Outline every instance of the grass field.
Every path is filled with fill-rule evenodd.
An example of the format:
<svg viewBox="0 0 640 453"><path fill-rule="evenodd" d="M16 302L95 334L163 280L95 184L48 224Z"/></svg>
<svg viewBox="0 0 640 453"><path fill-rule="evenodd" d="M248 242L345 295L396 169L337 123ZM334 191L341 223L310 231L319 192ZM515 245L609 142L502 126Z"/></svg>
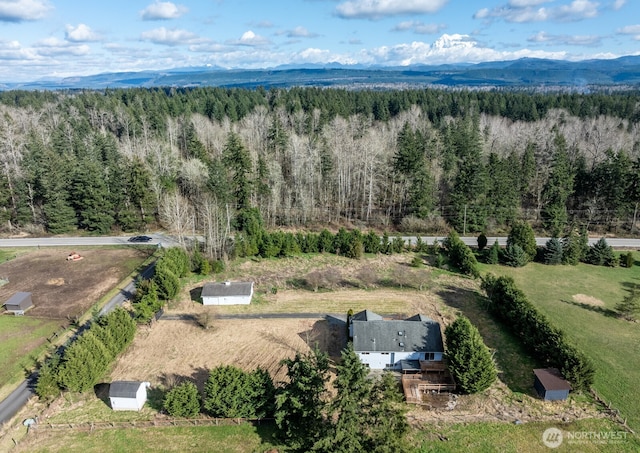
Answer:
<svg viewBox="0 0 640 453"><path fill-rule="evenodd" d="M531 262L525 268L510 268L502 266L483 266L483 271L512 276L519 288L523 290L533 304L551 320L552 324L564 330L569 339L593 360L597 369L594 386L598 393L620 411L634 430L640 431L640 391L638 387L640 380L640 324L627 322L614 316L613 309L629 291L632 285L640 284L640 267L624 268L608 268L581 264L577 266L548 266Z"/></svg>
<svg viewBox="0 0 640 453"><path fill-rule="evenodd" d="M58 322L44 319L31 318L24 316L13 316L5 315L0 317L0 365L0 381L4 385L19 382L25 378L25 369L32 369L35 359L48 344L46 340L57 330L61 330ZM7 396L0 393L0 398Z"/></svg>
<svg viewBox="0 0 640 453"><path fill-rule="evenodd" d="M408 266L412 254L362 259L358 261L333 256L299 257L276 260L246 260L233 262L222 275L212 276L211 280L251 278L256 281L258 299L248 307L215 307L220 313L277 312L345 313L350 307L356 310L366 308L385 314L394 313L411 315L420 312L445 323L450 322L458 311L464 314L479 328L485 342L494 351L501 379L508 387L506 401L481 397L488 417L511 421L495 422L483 421L459 423L455 416L440 420L425 417L410 434L415 453L473 451L549 452L541 442L544 429L557 427L567 432L620 432L620 426L605 418L588 418L560 425L555 422L529 422L519 425L512 424L514 409L525 408L535 415L538 406L544 406L545 413L532 420L560 420L567 412L586 402L584 397L574 397L566 404L546 404L533 397L531 369L539 365L522 351L519 341L487 315L478 282L432 268L414 269ZM616 370L599 371L596 384L600 393L629 415L636 395L632 380L640 371L637 354L618 338L619 332L625 332L631 345L640 343L637 326L605 315L625 294L626 286L640 276L640 268L610 269L580 266L576 268L529 265L524 270L484 265L483 271L513 275L532 301L588 353L600 368L616 364ZM16 451L84 451L168 451L265 452L272 448L282 449L274 439L272 426L241 425L220 427L144 428L79 432L71 430L56 432L41 430L22 438ZM161 321L150 330L141 329L134 345L113 368L111 377L131 379L132 359L150 373L149 380L174 366L196 366L192 371L209 368L212 364L197 364L188 353L175 351L196 343L211 353L209 359L220 360L217 345L224 345L218 336L229 336L242 329L240 321L209 332L196 325L180 327L183 321ZM113 413L104 401L92 394L84 397L65 395L43 420L56 423L130 419L131 414ZM304 341L308 327L298 331L300 320L287 329L292 338L284 342L269 319L245 325L261 337L251 342L264 345L267 339L289 348L289 340ZM578 445L566 443L555 451L638 451L640 445L634 437L617 445L589 442ZM194 278L177 302L172 303L169 312L195 314L207 308L196 302L200 279ZM622 343L624 352L615 352L608 358L602 345L589 349L583 344L598 335L614 344ZM610 381L620 394L630 394L627 408L599 389ZM148 420L157 416L158 398L152 394L152 402L141 412L132 415L137 420ZM135 358L137 353L144 354L151 346L148 342L160 344L164 352L150 357L148 363ZM325 286L315 291L311 282L318 271L326 277ZM590 291L593 284L604 287ZM253 352L245 355L260 358ZM162 328L168 322L177 323Z"/></svg>
<svg viewBox="0 0 640 453"><path fill-rule="evenodd" d="M97 430L90 432L76 432L68 429L65 433L42 430L24 437L15 449L15 453L28 452L79 452L86 453L110 451L123 453L152 451L157 452L209 452L232 453L265 452L275 448L282 452L283 447L274 439L275 429L273 425L265 423L258 426L244 424L236 426L201 427L172 427L111 430ZM441 426L428 425L412 431L410 438L412 449L407 453L456 452L466 451L471 452L530 453L555 451L560 452L637 452L637 445L627 438L616 441L582 440L570 440L567 433L618 432L618 426L603 420L583 420L567 424L533 423L518 425L499 423L454 424ZM562 429L565 439L559 448L551 450L542 443L543 431L552 427Z"/></svg>

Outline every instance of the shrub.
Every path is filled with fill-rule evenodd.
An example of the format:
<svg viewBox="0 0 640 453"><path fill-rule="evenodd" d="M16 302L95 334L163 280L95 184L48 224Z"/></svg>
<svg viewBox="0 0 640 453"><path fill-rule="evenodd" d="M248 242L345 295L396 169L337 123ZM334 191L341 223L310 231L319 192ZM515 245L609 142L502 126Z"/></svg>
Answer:
<svg viewBox="0 0 640 453"><path fill-rule="evenodd" d="M562 243L556 238L552 238L546 243L545 247L543 259L545 264L551 265L555 265L563 263L563 252Z"/></svg>
<svg viewBox="0 0 640 453"><path fill-rule="evenodd" d="M595 265L615 267L618 263L618 259L615 255L612 248L608 244L605 238L602 238L592 246L587 253L586 262Z"/></svg>
<svg viewBox="0 0 640 453"><path fill-rule="evenodd" d="M629 251L628 253L622 255L621 258L621 263L625 266L623 267L630 268L634 266L635 261L633 252Z"/></svg>
<svg viewBox="0 0 640 453"><path fill-rule="evenodd" d="M455 231L452 231L447 237L444 242L444 247L447 251L449 260L451 264L459 269L462 273L476 278L480 275L476 258L470 248L464 244Z"/></svg>
<svg viewBox="0 0 640 453"><path fill-rule="evenodd" d="M176 417L195 418L200 412L200 396L197 388L195 384L191 382L185 382L177 385L168 391L163 400L163 407L169 415Z"/></svg>
<svg viewBox="0 0 640 453"><path fill-rule="evenodd" d="M415 256L414 256L410 264L412 268L413 267L415 268L419 268L423 267L423 261L421 257L417 255Z"/></svg>
<svg viewBox="0 0 640 453"><path fill-rule="evenodd" d="M529 261L530 257L519 245L511 244L504 249L502 253L502 259L505 265L513 267L522 267L526 265Z"/></svg>
<svg viewBox="0 0 640 453"><path fill-rule="evenodd" d="M498 264L499 262L500 252L501 250L498 242L497 239L491 247L490 247L486 256L486 260L487 264Z"/></svg>
<svg viewBox="0 0 640 453"><path fill-rule="evenodd" d="M527 299L523 292L517 288L512 278L503 276L497 278L492 275L488 275L483 279L482 286L490 300L489 311L520 339L526 350L541 361L555 367L559 368L565 378L570 381L574 390L579 391L587 391L594 380L595 369L590 360L581 352L567 342L562 331L552 326L544 315L539 312Z"/></svg>
<svg viewBox="0 0 640 453"><path fill-rule="evenodd" d="M497 372L489 350L483 341L476 327L465 317L459 317L445 329L446 343L446 354L449 364L449 368L462 393L474 394L485 390L496 380Z"/></svg>
<svg viewBox="0 0 640 453"><path fill-rule="evenodd" d="M537 251L537 247L533 230L529 224L523 221L521 221L514 224L507 238L507 248L511 245L516 245L522 248L522 249L528 256L528 261L532 260L535 258Z"/></svg>
<svg viewBox="0 0 640 453"><path fill-rule="evenodd" d="M477 240L478 250L481 251L487 246L488 240L485 234L483 233L482 233L478 236Z"/></svg>

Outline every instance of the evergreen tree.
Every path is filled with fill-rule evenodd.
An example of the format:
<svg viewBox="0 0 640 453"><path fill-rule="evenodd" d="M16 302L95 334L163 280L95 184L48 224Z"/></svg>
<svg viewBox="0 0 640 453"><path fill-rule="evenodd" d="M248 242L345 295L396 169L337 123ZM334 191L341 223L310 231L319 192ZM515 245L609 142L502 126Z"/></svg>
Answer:
<svg viewBox="0 0 640 453"><path fill-rule="evenodd" d="M183 383L176 385L167 392L163 400L163 407L169 415L175 417L193 418L200 414L200 396L197 388L193 382L184 382Z"/></svg>
<svg viewBox="0 0 640 453"><path fill-rule="evenodd" d="M562 243L556 238L550 238L547 242L545 246L544 259L544 263L550 265L555 265L563 263L563 252Z"/></svg>
<svg viewBox="0 0 640 453"><path fill-rule="evenodd" d="M487 255L487 264L498 264L499 262L500 251L501 251L498 241L496 240L492 246L491 246Z"/></svg>
<svg viewBox="0 0 640 453"><path fill-rule="evenodd" d="M602 266L608 266L613 267L618 264L618 260L614 253L612 248L607 243L605 238L602 238L590 248L586 258L586 262L590 264Z"/></svg>
<svg viewBox="0 0 640 453"><path fill-rule="evenodd" d="M640 312L640 291L638 291L638 286L634 284L634 286L629 294L623 298L621 302L617 304L615 308L621 317L630 321L636 321Z"/></svg>
<svg viewBox="0 0 640 453"><path fill-rule="evenodd" d="M449 363L449 368L460 390L465 393L476 393L484 391L492 385L498 375L489 350L484 343L476 327L465 317L459 317L445 329L446 343L446 356Z"/></svg>
<svg viewBox="0 0 640 453"><path fill-rule="evenodd" d="M249 207L251 192L251 180L249 176L252 168L251 156L236 133L232 132L228 135L223 152L223 162L230 171L232 176L232 183L233 191L238 209L245 209Z"/></svg>
<svg viewBox="0 0 640 453"><path fill-rule="evenodd" d="M511 229L507 239L507 247L514 245L518 246L525 252L528 257L528 261L533 260L537 253L537 247L535 238L535 234L531 226L527 222L519 221L514 224Z"/></svg>
<svg viewBox="0 0 640 453"><path fill-rule="evenodd" d="M283 440L288 446L297 451L304 452L309 451L314 444L323 437L325 426L323 415L325 405L323 401L325 392L325 384L328 379L328 357L323 353L317 350L304 356L297 352L293 359L283 359L282 364L286 366L288 381L279 390L276 395L275 421Z"/></svg>
<svg viewBox="0 0 640 453"><path fill-rule="evenodd" d="M367 426L369 417L363 406L369 399L372 388L371 381L367 380L368 371L354 352L352 342L341 353L342 361L336 368L336 379L334 383L337 393L330 407L330 416L331 424L324 436L314 445L314 451L325 452L362 452L367 451L367 432L363 427Z"/></svg>
<svg viewBox="0 0 640 453"><path fill-rule="evenodd" d="M397 380L391 372L384 372L381 378L374 382L369 405L369 416L366 422L370 432L370 436L366 452L383 453L391 453L409 451L406 439L406 435L410 429L405 415L407 410L403 394L400 390Z"/></svg>
<svg viewBox="0 0 640 453"><path fill-rule="evenodd" d="M502 252L502 260L505 265L513 267L521 267L526 265L529 261L529 257L525 251L518 245L511 244L506 247Z"/></svg>
<svg viewBox="0 0 640 453"><path fill-rule="evenodd" d="M543 202L542 217L545 228L550 231L553 236L559 235L564 229L568 219L567 206L567 202L573 191L574 174L571 170L566 141L563 135L556 133L555 142L555 150L553 158L552 170L543 191Z"/></svg>

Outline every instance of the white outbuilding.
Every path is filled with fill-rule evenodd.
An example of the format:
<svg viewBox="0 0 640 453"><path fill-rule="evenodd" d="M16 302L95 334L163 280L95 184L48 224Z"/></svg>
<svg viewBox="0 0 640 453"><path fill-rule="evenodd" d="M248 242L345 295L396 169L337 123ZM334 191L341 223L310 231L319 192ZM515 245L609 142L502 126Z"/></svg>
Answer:
<svg viewBox="0 0 640 453"><path fill-rule="evenodd" d="M120 411L138 411L142 409L147 399L147 390L150 386L150 382L128 381L115 381L110 384L109 395L110 403L113 410Z"/></svg>
<svg viewBox="0 0 640 453"><path fill-rule="evenodd" d="M254 290L253 289L253 282L233 282L227 281L220 283L206 283L203 287L201 295L203 305L229 305L250 304Z"/></svg>

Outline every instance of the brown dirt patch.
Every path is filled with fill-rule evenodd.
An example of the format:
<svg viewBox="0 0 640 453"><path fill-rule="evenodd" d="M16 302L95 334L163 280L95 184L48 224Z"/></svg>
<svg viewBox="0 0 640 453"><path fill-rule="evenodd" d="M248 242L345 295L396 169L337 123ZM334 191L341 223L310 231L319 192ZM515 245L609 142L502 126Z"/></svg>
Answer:
<svg viewBox="0 0 640 453"><path fill-rule="evenodd" d="M593 306L604 307L605 305L603 301L594 297L582 294L576 294L572 296L573 300L579 303Z"/></svg>
<svg viewBox="0 0 640 453"><path fill-rule="evenodd" d="M123 266L122 263L135 260L141 263L147 256L147 252L133 248L119 249L90 248L77 251L86 258L78 262L70 262L66 260L68 249L55 248L51 249L43 249L20 255L14 259L0 264L0 275L9 278L9 283L0 288L0 300L4 301L17 291L31 292L34 305L25 315L40 318L69 320L82 315L97 301L120 282L132 270L132 266Z"/></svg>
<svg viewBox="0 0 640 453"><path fill-rule="evenodd" d="M296 352L307 353L316 342L321 350L328 350L331 339L327 321L314 319L279 319L251 320L216 320L210 329L204 329L192 321L158 321L148 328L140 328L132 345L119 359L111 374L112 380L141 380L151 382L152 386L169 386L182 376L194 379L202 389L210 369L222 365L233 365L248 371L261 367L267 370L276 382L284 380L287 369L280 364L282 359L294 356Z"/></svg>

